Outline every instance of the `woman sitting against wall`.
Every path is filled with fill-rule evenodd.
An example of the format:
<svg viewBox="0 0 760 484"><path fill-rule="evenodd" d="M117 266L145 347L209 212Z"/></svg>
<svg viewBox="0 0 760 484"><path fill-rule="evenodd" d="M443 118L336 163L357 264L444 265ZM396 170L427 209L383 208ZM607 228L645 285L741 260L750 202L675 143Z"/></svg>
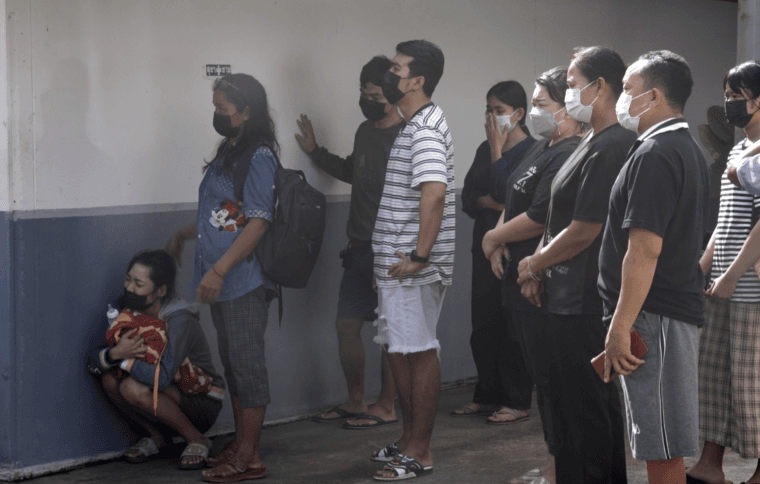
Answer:
<svg viewBox="0 0 760 484"><path fill-rule="evenodd" d="M489 415L487 424L511 424L529 419L528 411L531 405L532 384L511 320L511 315L504 307L500 282L491 271L490 263L481 249L483 235L496 225L504 207L506 181L535 142L525 126L527 99L525 91L518 82L511 80L497 83L486 94L486 140L478 148L473 162L466 176L462 193L463 211L474 219L472 253L471 321L472 329L470 344L478 375L478 380L471 403L451 412L453 417L473 417Z"/></svg>
<svg viewBox="0 0 760 484"><path fill-rule="evenodd" d="M154 402L153 389L157 366L142 360L149 350L145 339L137 334L138 328L127 330L113 347L102 346L93 351L88 362L89 373L100 377L105 393L130 422L147 434L124 453L125 460L136 463L142 462L155 455L167 444L164 432L168 429L181 435L188 444L180 459L179 469L197 469L203 467L212 442L203 435L213 425L221 411L225 385L223 378L216 373L207 341L199 321L199 311L195 306L175 297L175 266L171 256L164 250L141 251L128 262L124 285L124 294L118 301L123 309L162 320L165 327L166 341L158 365L158 394ZM205 388L200 393L183 384L182 376L188 374L188 363L192 364L193 373L205 376Z"/></svg>

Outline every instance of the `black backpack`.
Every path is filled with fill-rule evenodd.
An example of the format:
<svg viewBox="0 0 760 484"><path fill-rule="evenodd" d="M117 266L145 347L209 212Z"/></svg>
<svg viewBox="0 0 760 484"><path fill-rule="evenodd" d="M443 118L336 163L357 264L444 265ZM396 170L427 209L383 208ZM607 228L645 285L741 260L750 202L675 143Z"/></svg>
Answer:
<svg viewBox="0 0 760 484"><path fill-rule="evenodd" d="M302 171L286 169L280 163L279 158L275 155L278 165L275 175L275 213L268 229L258 242L254 251L260 263L263 273L277 285L289 288L304 288L307 284L316 262L322 243L325 225L326 211L326 196L308 184ZM233 179L234 193L238 203L242 202L245 181L250 167L250 161L257 148L268 145L257 144L247 149L235 165ZM282 296L280 288L280 319L282 311Z"/></svg>

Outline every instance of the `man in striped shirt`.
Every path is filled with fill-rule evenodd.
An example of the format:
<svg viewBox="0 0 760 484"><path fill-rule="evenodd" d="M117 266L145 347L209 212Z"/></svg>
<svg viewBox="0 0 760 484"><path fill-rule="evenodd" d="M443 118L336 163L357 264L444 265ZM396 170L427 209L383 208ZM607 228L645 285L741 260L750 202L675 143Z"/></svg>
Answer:
<svg viewBox="0 0 760 484"><path fill-rule="evenodd" d="M393 480L418 476L432 469L433 460L429 447L440 388L439 344L435 332L446 289L451 284L453 271L455 202L452 140L442 110L430 101L432 94L443 72L444 58L440 49L429 41L416 40L398 43L391 69L385 74L382 89L389 103L398 105L407 124L399 134L390 153L383 192L372 238L379 302L377 343L387 345L390 364L398 389L404 421L403 434L398 441L375 453L373 459L389 463L373 477L378 480Z"/></svg>

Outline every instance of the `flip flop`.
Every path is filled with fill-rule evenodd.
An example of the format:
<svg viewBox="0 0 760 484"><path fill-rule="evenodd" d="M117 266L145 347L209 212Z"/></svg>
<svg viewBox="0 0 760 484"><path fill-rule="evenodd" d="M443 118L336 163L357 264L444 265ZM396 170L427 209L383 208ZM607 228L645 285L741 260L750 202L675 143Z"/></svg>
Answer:
<svg viewBox="0 0 760 484"><path fill-rule="evenodd" d="M343 422L342 428L347 429L357 429L357 430L374 428L386 425L390 425L398 423L398 419L386 420L378 416L373 415L364 413L362 413L353 420L372 420L378 423L367 425L352 424L348 422Z"/></svg>
<svg viewBox="0 0 760 484"><path fill-rule="evenodd" d="M701 479L693 477L688 474L686 474L686 480L687 484L710 484L705 481ZM731 481L724 480L724 484L732 484ZM745 484L745 482L740 483Z"/></svg>
<svg viewBox="0 0 760 484"><path fill-rule="evenodd" d="M319 414L312 419L314 422L323 423L327 423L352 419L356 418L363 413L359 412L359 413L350 412L338 406L332 408ZM339 417L327 418L321 417L321 415L329 414L330 413L337 413Z"/></svg>
<svg viewBox="0 0 760 484"><path fill-rule="evenodd" d="M515 418L511 420L499 421L493 421L489 419L486 420L486 423L492 425L509 425L530 419L530 415L522 415L520 411L515 409L509 408L503 408L491 414L495 417L501 415L511 415L515 417Z"/></svg>
<svg viewBox="0 0 760 484"><path fill-rule="evenodd" d="M159 447L154 439L147 437L143 437L134 444L124 451L124 457L125 460L131 463L142 463L159 453ZM136 456L128 456L127 453L135 450L141 453Z"/></svg>
<svg viewBox="0 0 760 484"><path fill-rule="evenodd" d="M395 460L385 465L382 470L391 470L397 474L393 477L381 477L374 474L373 479L379 481L391 481L404 480L419 477L432 471L434 466L422 466L417 460L399 453L399 455Z"/></svg>
<svg viewBox="0 0 760 484"><path fill-rule="evenodd" d="M184 470L196 470L198 469L205 468L210 448L206 445L198 443L191 443L186 446L180 457L179 469ZM203 458L198 463L188 464L183 463L183 458L188 457L199 457Z"/></svg>
<svg viewBox="0 0 760 484"><path fill-rule="evenodd" d="M450 412L450 416L458 418L467 417L473 417L488 416L492 414L493 410L487 409L490 407L482 404L476 404L479 410L473 409L469 404L461 407Z"/></svg>
<svg viewBox="0 0 760 484"><path fill-rule="evenodd" d="M234 462L224 464L203 472L201 476L204 481L218 483L223 483L236 482L244 480L258 479L265 478L267 470L265 466L255 468L241 469Z"/></svg>

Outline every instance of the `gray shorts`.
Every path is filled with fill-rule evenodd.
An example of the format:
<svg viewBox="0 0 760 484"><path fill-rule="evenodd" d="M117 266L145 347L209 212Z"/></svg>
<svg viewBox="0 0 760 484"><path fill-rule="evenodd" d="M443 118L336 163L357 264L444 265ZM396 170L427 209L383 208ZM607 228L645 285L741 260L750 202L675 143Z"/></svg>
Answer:
<svg viewBox="0 0 760 484"><path fill-rule="evenodd" d="M621 384L624 393L629 437L633 455L637 460L665 460L698 454L700 450L699 433L698 382L697 364L698 330L697 326L642 310L633 325L649 346L649 352L641 358L646 362L628 376L621 377Z"/></svg>

